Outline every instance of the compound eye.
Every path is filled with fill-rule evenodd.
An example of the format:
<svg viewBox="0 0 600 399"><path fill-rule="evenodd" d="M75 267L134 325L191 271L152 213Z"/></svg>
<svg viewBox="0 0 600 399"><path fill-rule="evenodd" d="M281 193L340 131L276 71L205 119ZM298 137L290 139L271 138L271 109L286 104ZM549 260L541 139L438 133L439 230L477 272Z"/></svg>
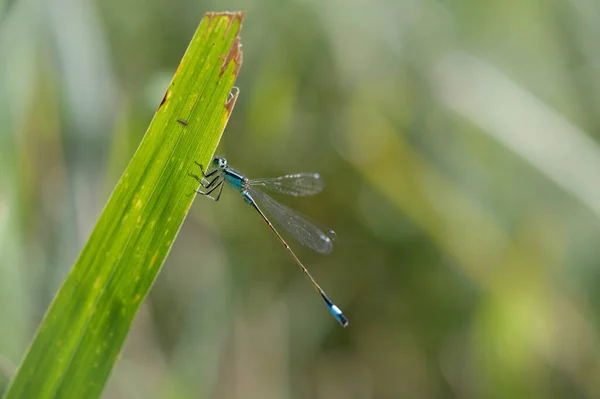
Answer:
<svg viewBox="0 0 600 399"><path fill-rule="evenodd" d="M226 159L222 158L219 158L219 165L220 167L224 167L228 164L227 163Z"/></svg>

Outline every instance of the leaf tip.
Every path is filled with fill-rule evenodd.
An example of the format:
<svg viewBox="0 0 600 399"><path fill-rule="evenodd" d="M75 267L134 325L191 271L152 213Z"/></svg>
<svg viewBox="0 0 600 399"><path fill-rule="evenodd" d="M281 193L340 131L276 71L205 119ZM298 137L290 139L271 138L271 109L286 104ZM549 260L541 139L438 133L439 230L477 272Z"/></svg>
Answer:
<svg viewBox="0 0 600 399"><path fill-rule="evenodd" d="M242 22L246 12L242 12L230 13L226 13L227 17L229 17L229 22L225 34L226 37L234 25L236 25L235 38L231 45L227 54L223 59L220 76L222 76L229 66L230 62L234 61L235 67L233 73L236 77L242 64L242 58L241 43L239 34L242 27Z"/></svg>
<svg viewBox="0 0 600 399"><path fill-rule="evenodd" d="M240 40L239 36L234 39L234 40L227 54L224 58L221 68L220 76L222 76L225 72L229 66L230 62L234 62L235 67L233 72L234 76L237 76L242 63L242 54Z"/></svg>

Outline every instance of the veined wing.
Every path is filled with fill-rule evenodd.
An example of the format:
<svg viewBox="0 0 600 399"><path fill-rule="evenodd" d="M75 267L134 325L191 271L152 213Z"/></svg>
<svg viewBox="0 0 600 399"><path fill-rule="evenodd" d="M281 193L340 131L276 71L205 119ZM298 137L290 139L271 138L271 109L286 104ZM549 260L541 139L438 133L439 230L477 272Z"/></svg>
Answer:
<svg viewBox="0 0 600 399"><path fill-rule="evenodd" d="M257 186L265 188L281 194L293 196L308 196L316 194L321 191L324 187L323 181L318 173L298 173L272 178L251 179L248 184L251 186Z"/></svg>
<svg viewBox="0 0 600 399"><path fill-rule="evenodd" d="M261 209L274 221L275 221L297 240L302 244L312 249L317 252L326 254L331 252L333 248L333 238L336 234L331 230L329 230L330 235L326 234L305 217L296 211L278 202L265 193L252 187L247 187L247 191Z"/></svg>

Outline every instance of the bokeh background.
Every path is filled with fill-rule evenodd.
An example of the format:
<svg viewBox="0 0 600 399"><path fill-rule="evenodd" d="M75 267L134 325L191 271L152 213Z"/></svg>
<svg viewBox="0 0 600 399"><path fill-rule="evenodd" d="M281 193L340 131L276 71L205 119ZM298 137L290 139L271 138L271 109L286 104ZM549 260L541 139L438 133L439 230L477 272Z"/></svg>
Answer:
<svg viewBox="0 0 600 399"><path fill-rule="evenodd" d="M340 327L261 219L231 190L218 203L198 198L148 299L144 302L105 392L104 398L561 398L600 398L600 4L595 0L327 0L158 1L0 0L0 392L23 354L45 310L78 255L118 179L142 137L204 12L239 9L248 11L242 33L244 61L237 84L242 91L218 152L251 178L305 171L321 172L328 186L318 197L279 199L338 232L335 252L325 257L292 243L319 282L350 318L349 328Z"/></svg>

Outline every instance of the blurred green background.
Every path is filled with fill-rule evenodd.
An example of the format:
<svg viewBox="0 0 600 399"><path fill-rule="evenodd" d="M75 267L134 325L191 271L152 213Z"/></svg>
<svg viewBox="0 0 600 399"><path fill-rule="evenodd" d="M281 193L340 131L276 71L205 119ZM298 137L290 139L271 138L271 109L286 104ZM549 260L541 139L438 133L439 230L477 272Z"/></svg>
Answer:
<svg viewBox="0 0 600 399"><path fill-rule="evenodd" d="M204 12L227 9L248 11L242 32L244 62L237 83L241 93L217 153L250 177L266 177L302 171L321 172L328 186L314 198L277 198L338 232L337 249L325 257L290 242L317 280L351 320L349 328L341 329L271 232L234 191L226 190L218 203L198 198L147 301L142 306L103 397L108 398L600 398L600 145L600 4L595 0L442 1L430 0L142 1L0 0L0 392L6 388L8 374L24 353L43 314L80 251L125 166L138 145Z"/></svg>

